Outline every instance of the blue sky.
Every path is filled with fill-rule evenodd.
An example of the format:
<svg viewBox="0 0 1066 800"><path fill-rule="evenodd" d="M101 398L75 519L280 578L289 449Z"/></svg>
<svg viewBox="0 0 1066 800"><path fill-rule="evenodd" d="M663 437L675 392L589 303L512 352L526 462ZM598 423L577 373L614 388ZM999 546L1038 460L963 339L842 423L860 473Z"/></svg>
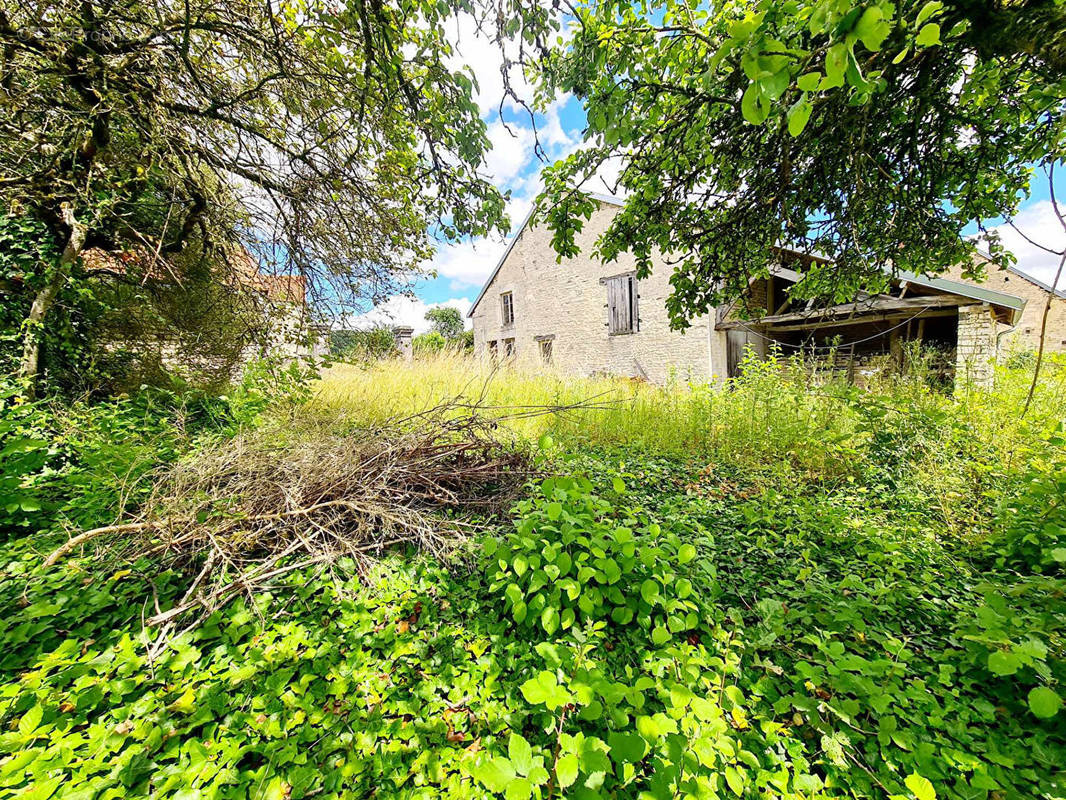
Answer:
<svg viewBox="0 0 1066 800"><path fill-rule="evenodd" d="M506 105L501 119L499 106L502 93L499 55L495 45L475 36L472 26L459 22L455 37L462 61L470 66L479 82L478 102L492 145L487 165L488 176L500 190L511 193L508 209L513 237L540 189L540 172L544 164L535 156L533 130L526 112ZM394 297L355 321L356 325L377 324L402 324L414 326L417 333L429 328L423 317L427 309L438 306L456 306L464 315L506 247L507 238L500 235L439 246L436 256L425 267L434 270L438 277L419 280L415 298ZM1019 268L1050 284L1059 259L1026 241L1026 237L1060 251L1066 244L1066 235L1053 214L1045 175L1036 175L1032 195L1013 222L1022 234L1007 225L999 228L1005 245L1017 255ZM560 96L536 120L540 142L550 161L564 156L580 145L586 117L578 101L572 97ZM1066 200L1066 170L1061 170L1055 180L1061 201ZM589 188L607 193L609 187L602 185ZM513 74L512 81L521 82L521 77ZM1059 288L1066 288L1065 278Z"/></svg>

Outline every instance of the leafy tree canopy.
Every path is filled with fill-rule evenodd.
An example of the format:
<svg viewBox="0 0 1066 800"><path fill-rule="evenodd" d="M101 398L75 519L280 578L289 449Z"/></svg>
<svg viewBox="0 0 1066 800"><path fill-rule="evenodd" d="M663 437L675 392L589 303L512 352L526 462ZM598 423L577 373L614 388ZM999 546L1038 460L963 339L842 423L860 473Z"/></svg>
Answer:
<svg viewBox="0 0 1066 800"><path fill-rule="evenodd" d="M444 4L426 0L262 3L245 0L133 0L32 0L17 3L5 0L0 6L0 201L8 211L42 220L62 254L52 266L40 261L20 278L35 294L27 317L23 375L35 375L39 332L52 303L86 247L119 250L140 246L157 266L193 241L217 250L239 240L249 249L333 286L321 295L335 301L352 295L375 300L406 284L408 270L430 253L430 229L446 237L485 233L504 222L504 197L479 174L489 142L473 98L474 78L468 69L453 69L446 22L458 11L483 12L475 3ZM497 0L486 24L496 32L496 20L508 20L508 35L519 35L520 17L506 13L511 0Z"/></svg>
<svg viewBox="0 0 1066 800"><path fill-rule="evenodd" d="M461 338L465 328L461 314L457 309L449 307L430 308L425 315L425 319L432 323L432 331L438 333L446 339L451 340Z"/></svg>
<svg viewBox="0 0 1066 800"><path fill-rule="evenodd" d="M607 260L631 249L644 275L651 270L653 252L662 251L676 267L668 306L675 328L719 301L740 295L752 276L764 275L774 260L773 246L786 245L829 257L802 282L804 293L851 299L857 289L881 285L884 265L916 272L935 272L972 258L973 245L960 234L966 225L1012 215L1027 192L1034 167L1047 167L1066 156L1066 6L1059 0L1006 3L977 0L880 0L861 4L848 0L762 0L743 2L590 0L573 6L572 37L561 39L542 70L540 88L546 98L565 90L582 98L588 115L587 146L548 169L539 211L554 230L556 248L562 256L574 253L574 235L595 204L581 189L609 157L621 160L618 187L628 201L597 245ZM992 236L993 255L1009 259Z"/></svg>

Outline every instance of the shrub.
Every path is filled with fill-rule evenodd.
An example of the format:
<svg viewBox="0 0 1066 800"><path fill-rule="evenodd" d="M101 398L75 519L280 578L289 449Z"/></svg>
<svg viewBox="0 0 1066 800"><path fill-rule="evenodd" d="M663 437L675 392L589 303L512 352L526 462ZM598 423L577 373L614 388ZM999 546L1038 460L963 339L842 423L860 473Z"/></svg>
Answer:
<svg viewBox="0 0 1066 800"><path fill-rule="evenodd" d="M561 477L544 480L536 497L518 503L516 529L497 547L489 544L486 555L497 557L490 569L494 587L502 590L512 617L519 624L538 624L548 636L605 619L616 626L627 626L635 620L657 645L698 624L694 605L689 599L692 583L676 571L695 557L695 548L651 520L643 508L622 506L626 485L615 476L611 501L593 494L591 483L584 477Z"/></svg>
<svg viewBox="0 0 1066 800"><path fill-rule="evenodd" d="M1004 497L998 510L995 530L988 545L999 567L1007 566L1024 574L1057 573L1066 572L1066 449L1066 434L1061 423L1052 434L1046 438L1048 449L1045 454L1033 456L1011 479L1015 490Z"/></svg>
<svg viewBox="0 0 1066 800"><path fill-rule="evenodd" d="M358 363L363 362L371 362L397 355L396 334L391 328L383 326L362 330L347 330L331 331L329 338L330 354L334 359Z"/></svg>
<svg viewBox="0 0 1066 800"><path fill-rule="evenodd" d="M413 351L416 356L423 357L430 356L440 352L449 347L449 341L440 333L436 331L431 331L414 337L412 341Z"/></svg>
<svg viewBox="0 0 1066 800"><path fill-rule="evenodd" d="M135 507L149 490L157 468L182 456L203 436L230 436L243 426L256 424L267 407L285 408L304 402L310 393L308 367L299 363L264 360L250 363L240 384L226 397L191 390L180 392L146 386L131 396L93 403L82 401L65 403L53 398L26 403L15 381L0 381L0 535L23 534L63 526L81 528L112 521L126 508Z"/></svg>

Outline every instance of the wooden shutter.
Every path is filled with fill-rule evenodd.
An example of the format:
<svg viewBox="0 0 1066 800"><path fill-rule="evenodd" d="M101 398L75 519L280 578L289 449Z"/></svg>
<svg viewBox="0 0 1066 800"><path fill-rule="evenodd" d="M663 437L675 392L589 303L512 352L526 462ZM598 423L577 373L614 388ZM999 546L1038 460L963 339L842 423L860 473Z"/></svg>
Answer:
<svg viewBox="0 0 1066 800"><path fill-rule="evenodd" d="M617 278L612 278L607 281L608 326L610 334L617 334L620 330L620 320L621 290L620 283Z"/></svg>
<svg viewBox="0 0 1066 800"><path fill-rule="evenodd" d="M627 295L627 309L629 317L629 326L628 330L636 333L639 329L638 304L637 306L638 296L637 278L633 275L629 275L625 279Z"/></svg>
<svg viewBox="0 0 1066 800"><path fill-rule="evenodd" d="M609 278L604 281L607 287L608 329L610 334L621 334L635 332L637 328L637 309L636 278L630 274Z"/></svg>

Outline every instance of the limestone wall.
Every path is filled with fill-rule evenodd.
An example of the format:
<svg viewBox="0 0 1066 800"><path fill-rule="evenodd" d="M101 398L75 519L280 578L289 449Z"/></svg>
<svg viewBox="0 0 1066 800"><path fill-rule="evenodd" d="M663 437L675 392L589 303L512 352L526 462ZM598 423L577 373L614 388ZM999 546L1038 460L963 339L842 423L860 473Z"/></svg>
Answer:
<svg viewBox="0 0 1066 800"><path fill-rule="evenodd" d="M991 386L994 376L994 366L997 354L997 324L990 307L983 305L959 307L958 326L958 339L956 353L956 383L964 382L979 386Z"/></svg>
<svg viewBox="0 0 1066 800"><path fill-rule="evenodd" d="M596 240L609 224L618 208L602 203L576 239L581 254L557 263L547 228L524 229L473 314L475 354L487 357L489 343L495 341L500 358L507 351L506 341L512 338L515 359L537 361L542 357L538 337L554 336L551 349L553 363L562 370L582 374L601 372L642 378L661 383L671 379L703 381L714 373L724 375L725 363L710 365L710 335L707 316L696 319L685 333L670 330L664 302L670 293L670 267L659 261L650 277L638 282L638 332L609 336L607 324L607 288L600 280L636 269L629 253L606 265L590 256ZM502 324L501 293L513 293L514 323L508 327Z"/></svg>
<svg viewBox="0 0 1066 800"><path fill-rule="evenodd" d="M944 273L942 277L984 287L1016 296L1026 300L1026 306L1014 331L1005 334L1001 341L1000 354L1014 350L1035 350L1039 343L1042 316L1048 292L1024 277L1009 270L1001 270L995 265L982 258L985 262L986 281L977 282L962 277L962 267L953 267ZM1052 298L1052 304L1048 319L1045 347L1048 352L1066 352L1066 298L1056 297Z"/></svg>

